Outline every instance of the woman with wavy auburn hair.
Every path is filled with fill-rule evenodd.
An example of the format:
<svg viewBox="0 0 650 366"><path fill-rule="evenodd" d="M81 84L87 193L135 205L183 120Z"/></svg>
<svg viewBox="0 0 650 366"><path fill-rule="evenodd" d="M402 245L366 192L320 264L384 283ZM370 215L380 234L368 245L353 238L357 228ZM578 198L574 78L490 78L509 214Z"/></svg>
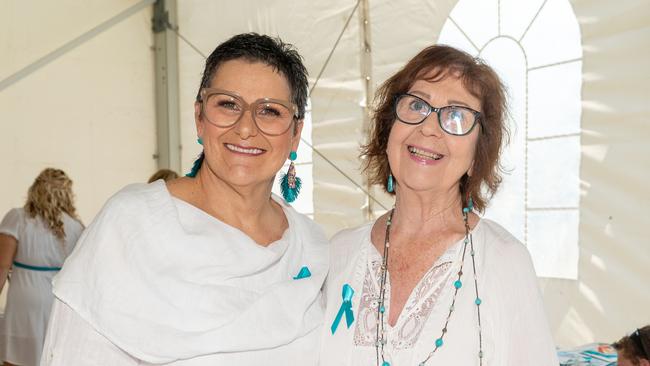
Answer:
<svg viewBox="0 0 650 366"><path fill-rule="evenodd" d="M394 207L374 222L338 233L330 242L330 269L326 286L327 311L320 366L411 366L452 365L545 366L558 364L533 266L525 246L495 222L480 217L501 182L499 159L502 146L507 137L505 92L499 77L488 65L464 52L448 46L434 45L424 49L382 85L377 94L377 105L368 142L362 149L368 181L383 186L395 199Z"/></svg>
<svg viewBox="0 0 650 366"><path fill-rule="evenodd" d="M53 277L60 269L66 257L72 250L83 229L83 225L77 217L73 201L72 182L63 170L47 168L40 173L29 189L27 201L24 207L11 209L0 223L0 289L2 289L11 270L11 283L8 293L4 321L0 327L0 359L7 365L38 365L41 353L53 298L51 283Z"/></svg>

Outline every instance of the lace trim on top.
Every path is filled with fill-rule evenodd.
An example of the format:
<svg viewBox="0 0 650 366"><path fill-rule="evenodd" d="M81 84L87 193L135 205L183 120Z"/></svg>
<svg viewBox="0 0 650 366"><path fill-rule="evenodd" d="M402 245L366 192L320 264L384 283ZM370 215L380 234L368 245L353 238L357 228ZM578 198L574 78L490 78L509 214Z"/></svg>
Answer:
<svg viewBox="0 0 650 366"><path fill-rule="evenodd" d="M415 345L423 328L449 277L452 263L449 253L445 253L437 263L425 273L410 295L394 327L385 324L386 335L389 343L394 349L410 349ZM376 342L377 308L379 296L379 281L381 261L381 257L372 244L368 244L372 247L369 252L358 313L358 319L355 327L354 340L355 346L369 346L374 347ZM387 311L391 296L390 276L388 276L386 283L386 305Z"/></svg>

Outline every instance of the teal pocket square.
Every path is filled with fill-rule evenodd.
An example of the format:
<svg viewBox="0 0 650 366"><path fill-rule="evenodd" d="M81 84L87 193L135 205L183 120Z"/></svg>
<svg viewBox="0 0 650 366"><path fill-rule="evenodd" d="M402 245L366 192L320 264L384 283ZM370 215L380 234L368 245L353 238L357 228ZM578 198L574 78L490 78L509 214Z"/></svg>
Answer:
<svg viewBox="0 0 650 366"><path fill-rule="evenodd" d="M292 279L296 280L309 277L311 276L311 273L308 267L307 266L303 266L300 270L299 273Z"/></svg>

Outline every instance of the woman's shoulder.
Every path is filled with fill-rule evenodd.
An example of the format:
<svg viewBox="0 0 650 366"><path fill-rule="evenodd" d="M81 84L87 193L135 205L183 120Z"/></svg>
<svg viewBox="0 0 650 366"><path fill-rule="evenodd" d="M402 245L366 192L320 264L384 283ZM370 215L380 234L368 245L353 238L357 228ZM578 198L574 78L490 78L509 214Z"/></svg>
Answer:
<svg viewBox="0 0 650 366"><path fill-rule="evenodd" d="M25 210L21 207L19 208L13 208L8 211L0 221L0 233L8 234L15 237L17 236L18 229L23 223L25 219Z"/></svg>
<svg viewBox="0 0 650 366"><path fill-rule="evenodd" d="M370 222L353 228L344 229L335 234L330 240L330 250L340 255L343 254L352 254L362 248L364 243L368 243L370 239L370 235L374 222Z"/></svg>
<svg viewBox="0 0 650 366"><path fill-rule="evenodd" d="M174 208L168 193L162 181L158 181L150 184L142 183L131 184L124 187L114 194L108 199L90 224L89 229L105 228L110 227L119 227L121 232L139 231L147 227L151 226L151 223L159 223L165 221Z"/></svg>
<svg viewBox="0 0 650 366"><path fill-rule="evenodd" d="M517 273L520 280L529 280L536 279L534 267L530 254L526 246L505 228L499 224L489 219L481 219L481 233L484 244L485 261L489 261L489 266L493 272L503 272L500 277L510 277L513 273Z"/></svg>
<svg viewBox="0 0 650 366"><path fill-rule="evenodd" d="M505 228L498 223L489 219L481 218L480 227L483 238L487 246L487 250L496 251L502 253L514 252L517 253L527 253L527 251L524 244L519 240Z"/></svg>
<svg viewBox="0 0 650 366"><path fill-rule="evenodd" d="M370 239L370 234L374 221L354 228L344 229L335 234L330 240L329 252L330 254L330 282L335 278L350 278L347 276L357 276L352 274L357 272L359 268L355 266L364 252L363 248L368 248L363 244L368 244Z"/></svg>
<svg viewBox="0 0 650 366"><path fill-rule="evenodd" d="M295 226L295 230L299 235L304 236L308 236L312 242L325 245L327 244L327 237L322 227L307 215L299 212L292 207L288 205L284 205L284 211L291 215L291 219Z"/></svg>
<svg viewBox="0 0 650 366"><path fill-rule="evenodd" d="M4 219L12 219L14 220L23 218L25 214L25 211L23 207L15 207L17 208L12 208L8 211L6 213L4 217Z"/></svg>
<svg viewBox="0 0 650 366"><path fill-rule="evenodd" d="M77 218L69 215L68 213L64 212L63 213L63 219L66 235L70 230L73 231L77 236L83 231L84 227L84 226L80 219Z"/></svg>
<svg viewBox="0 0 650 366"><path fill-rule="evenodd" d="M144 210L157 202L163 202L167 199L169 195L165 187L164 181L157 181L149 184L145 183L136 183L130 184L124 187L110 197L105 204L102 211L111 210L125 211L138 210Z"/></svg>
<svg viewBox="0 0 650 366"><path fill-rule="evenodd" d="M127 185L114 194L109 200L110 201L118 202L121 204L137 204L152 199L163 197L169 195L165 186L165 182L160 180L148 184L146 183L135 183Z"/></svg>
<svg viewBox="0 0 650 366"><path fill-rule="evenodd" d="M374 225L374 221L351 228L342 229L334 235L331 239L332 243L342 243L369 235L373 225Z"/></svg>

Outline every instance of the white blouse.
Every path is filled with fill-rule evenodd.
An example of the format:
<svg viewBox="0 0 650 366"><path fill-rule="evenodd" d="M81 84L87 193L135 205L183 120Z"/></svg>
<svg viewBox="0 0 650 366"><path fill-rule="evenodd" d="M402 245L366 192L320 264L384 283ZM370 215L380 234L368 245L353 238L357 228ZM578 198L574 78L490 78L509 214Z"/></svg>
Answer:
<svg viewBox="0 0 650 366"><path fill-rule="evenodd" d="M482 325L483 366L540 366L559 365L544 310L536 276L528 253L524 246L498 224L482 218L472 232L474 246ZM326 300L327 306L320 360L320 366L378 366L375 344L377 337L377 308L381 257L370 241L372 223L354 229L342 231L330 241L330 271L326 285ZM451 304L462 256L463 239L451 246L428 271L413 290L394 326L390 326L387 321L390 313L390 273L387 279L384 322L385 336L384 356L391 366L418 366L435 347L435 340L440 338ZM463 268L462 284L442 344L425 365L479 365L479 338L476 296L469 245ZM346 284L353 288L352 305L354 321L348 329L344 316L333 334L331 328L343 303L342 288Z"/></svg>
<svg viewBox="0 0 650 366"><path fill-rule="evenodd" d="M41 365L103 365L120 366L161 364L179 366L213 365L217 364L256 365L265 360L278 364L289 364L297 361L305 365L316 365L318 335L323 315L321 290L328 267L327 241L321 229L312 221L276 198L283 208L289 225L282 238L266 247L260 246L241 231L218 220L197 208L171 196L161 180L148 185L139 184L127 187L112 197L85 232L53 284L56 298ZM303 267L307 267L309 275L297 276Z"/></svg>

